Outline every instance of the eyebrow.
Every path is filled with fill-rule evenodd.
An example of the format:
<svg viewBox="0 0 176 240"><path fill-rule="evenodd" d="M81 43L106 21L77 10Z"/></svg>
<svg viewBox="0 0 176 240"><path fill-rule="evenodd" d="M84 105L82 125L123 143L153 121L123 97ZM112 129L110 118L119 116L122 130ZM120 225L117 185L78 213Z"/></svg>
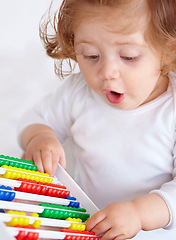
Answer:
<svg viewBox="0 0 176 240"><path fill-rule="evenodd" d="M114 45L133 45L141 47L146 47L146 45L142 44L132 41L130 42L131 41L122 42L116 41L115 40ZM83 44L81 43L85 44L83 43L93 45L95 44L91 41L83 40L78 40L80 41L76 41L75 44L76 45Z"/></svg>

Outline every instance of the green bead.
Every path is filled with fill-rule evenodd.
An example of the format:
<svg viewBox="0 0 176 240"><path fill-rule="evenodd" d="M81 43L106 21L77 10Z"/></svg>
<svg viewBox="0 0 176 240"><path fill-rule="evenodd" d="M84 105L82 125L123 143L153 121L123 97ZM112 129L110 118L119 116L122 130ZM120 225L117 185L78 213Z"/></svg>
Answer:
<svg viewBox="0 0 176 240"><path fill-rule="evenodd" d="M0 162L0 166L6 165L9 166L9 161L7 160L2 160L1 158Z"/></svg>
<svg viewBox="0 0 176 240"><path fill-rule="evenodd" d="M54 210L53 218L56 219L58 219L59 214L59 210Z"/></svg>
<svg viewBox="0 0 176 240"><path fill-rule="evenodd" d="M64 218L63 215L64 217L64 212L63 211L59 211L58 219L64 219Z"/></svg>
<svg viewBox="0 0 176 240"><path fill-rule="evenodd" d="M54 210L52 209L50 209L49 218L53 218L54 214Z"/></svg>
<svg viewBox="0 0 176 240"><path fill-rule="evenodd" d="M4 161L4 165L5 165L9 166L9 162L10 161L6 160Z"/></svg>
<svg viewBox="0 0 176 240"><path fill-rule="evenodd" d="M42 217L48 218L50 213L49 209L43 209L45 210L41 213L39 213L39 216Z"/></svg>

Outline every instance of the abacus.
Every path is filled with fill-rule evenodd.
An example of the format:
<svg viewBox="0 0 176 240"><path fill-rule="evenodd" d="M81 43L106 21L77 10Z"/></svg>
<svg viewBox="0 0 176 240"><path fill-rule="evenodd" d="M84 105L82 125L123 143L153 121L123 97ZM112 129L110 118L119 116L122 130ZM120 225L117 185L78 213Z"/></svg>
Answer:
<svg viewBox="0 0 176 240"><path fill-rule="evenodd" d="M98 240L99 238L92 232L86 231L86 220L98 210L94 204L61 166L59 164L55 177L51 177L46 173L39 172L33 162L12 157L0 155L0 209L2 210L0 213L0 240L38 240L44 239L84 240ZM85 206L81 207L81 202Z"/></svg>

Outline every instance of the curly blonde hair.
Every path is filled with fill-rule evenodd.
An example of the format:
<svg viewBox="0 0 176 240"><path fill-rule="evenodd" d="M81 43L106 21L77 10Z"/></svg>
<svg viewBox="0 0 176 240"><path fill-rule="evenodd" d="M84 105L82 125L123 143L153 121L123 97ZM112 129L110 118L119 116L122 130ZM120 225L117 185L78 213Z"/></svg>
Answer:
<svg viewBox="0 0 176 240"><path fill-rule="evenodd" d="M176 71L176 26L175 22L176 10L176 0L78 0L63 0L59 9L52 16L50 11L51 7L48 13L47 21L41 21L40 28L40 37L43 41L47 54L51 57L55 59L55 70L58 75L62 77L72 73L74 67L71 60L76 63L76 56L74 48L74 26L75 22L79 22L83 18L95 13L90 12L85 14L84 9L85 4L87 4L98 7L108 7L112 11L115 7L121 8L125 11L125 15L135 19L142 16L142 8L146 10L146 5L148 9L148 27L146 33L146 37L152 48L157 49L162 49L167 56L169 56L169 63L163 65L161 70L163 75L167 75L169 71ZM65 59L68 64L69 68L67 72L63 70L63 63ZM48 34L52 26L53 34Z"/></svg>

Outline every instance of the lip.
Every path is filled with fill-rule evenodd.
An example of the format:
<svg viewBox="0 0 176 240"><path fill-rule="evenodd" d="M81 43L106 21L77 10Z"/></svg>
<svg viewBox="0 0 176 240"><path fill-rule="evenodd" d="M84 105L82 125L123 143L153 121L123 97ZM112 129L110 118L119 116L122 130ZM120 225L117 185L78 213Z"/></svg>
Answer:
<svg viewBox="0 0 176 240"><path fill-rule="evenodd" d="M106 90L106 89L102 91L103 93L111 104L119 104L123 101L125 96L124 97L124 93L120 93L112 90Z"/></svg>

